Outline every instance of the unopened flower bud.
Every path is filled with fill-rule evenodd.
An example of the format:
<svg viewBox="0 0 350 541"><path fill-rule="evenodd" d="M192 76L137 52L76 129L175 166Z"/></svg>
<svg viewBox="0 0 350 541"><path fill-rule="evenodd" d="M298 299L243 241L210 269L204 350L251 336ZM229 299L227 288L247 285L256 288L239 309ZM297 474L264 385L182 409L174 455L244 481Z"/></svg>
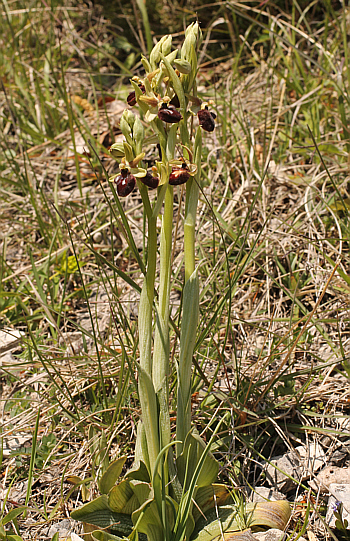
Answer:
<svg viewBox="0 0 350 541"><path fill-rule="evenodd" d="M174 62L175 68L182 74L189 74L191 71L191 64L187 61L183 59L175 59Z"/></svg>
<svg viewBox="0 0 350 541"><path fill-rule="evenodd" d="M114 143L109 149L110 154L115 158L117 159L121 159L125 154L124 147L123 143Z"/></svg>
<svg viewBox="0 0 350 541"><path fill-rule="evenodd" d="M170 35L168 35L162 44L161 49L161 51L164 56L168 55L171 51L172 41L172 36Z"/></svg>

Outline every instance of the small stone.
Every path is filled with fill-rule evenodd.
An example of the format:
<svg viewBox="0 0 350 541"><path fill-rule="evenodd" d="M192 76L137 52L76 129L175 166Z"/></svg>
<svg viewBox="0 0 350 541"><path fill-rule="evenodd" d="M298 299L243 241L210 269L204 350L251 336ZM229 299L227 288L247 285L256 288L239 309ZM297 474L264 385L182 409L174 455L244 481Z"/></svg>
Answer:
<svg viewBox="0 0 350 541"><path fill-rule="evenodd" d="M271 501L276 501L285 499L285 495L271 488L263 487L255 487L250 496L252 500L254 503L268 500Z"/></svg>
<svg viewBox="0 0 350 541"><path fill-rule="evenodd" d="M283 493L287 493L294 488L297 482L301 480L302 476L302 472L297 457L291 453L286 453L285 455L273 457L268 465L266 473L266 479L272 487L274 487Z"/></svg>
<svg viewBox="0 0 350 541"><path fill-rule="evenodd" d="M329 527L334 528L335 524L336 518L334 514L334 509L336 502L340 502L343 504L342 509L342 518L348 521L347 530L350 530L350 484L331 483L329 486L329 490L331 494L328 501L327 511L326 518L326 522Z"/></svg>
<svg viewBox="0 0 350 541"><path fill-rule="evenodd" d="M94 233L93 237L93 241L98 244L100 244L103 239L103 237L101 231L96 231L98 232Z"/></svg>
<svg viewBox="0 0 350 541"><path fill-rule="evenodd" d="M350 484L350 468L331 466L327 466L317 475L314 481L309 482L310 487L323 493L327 492L331 484Z"/></svg>
<svg viewBox="0 0 350 541"><path fill-rule="evenodd" d="M293 489L298 482L306 479L325 464L325 453L320 445L311 443L308 447L302 446L298 446L294 451L290 451L281 456L277 456L272 458L266 472L266 478L270 485L282 492L286 493Z"/></svg>
<svg viewBox="0 0 350 541"><path fill-rule="evenodd" d="M70 535L72 528L72 524L70 520L69 519L65 519L53 525L49 528L48 534L48 538L52 538L54 534L58 532L60 540L61 539L65 539L70 536Z"/></svg>
<svg viewBox="0 0 350 541"><path fill-rule="evenodd" d="M253 534L253 537L258 541L285 541L286 539L290 539L290 536L283 531L279 529L270 529L270 530L263 532L258 532ZM303 537L299 537L297 541L306 541Z"/></svg>
<svg viewBox="0 0 350 541"><path fill-rule="evenodd" d="M19 345L22 339L25 335L25 333L19 330L7 328L0 331L0 353L4 353L13 349Z"/></svg>

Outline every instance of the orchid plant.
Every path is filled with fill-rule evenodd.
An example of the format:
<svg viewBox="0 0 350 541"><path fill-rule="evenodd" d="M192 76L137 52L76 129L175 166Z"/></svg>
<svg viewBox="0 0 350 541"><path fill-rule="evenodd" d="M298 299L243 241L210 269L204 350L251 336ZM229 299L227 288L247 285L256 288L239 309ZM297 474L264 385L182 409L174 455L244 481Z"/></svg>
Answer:
<svg viewBox="0 0 350 541"><path fill-rule="evenodd" d="M132 89L127 100L129 106L121 116L120 126L125 141L112 145L109 153L119 161L119 173L110 179L116 187L117 197L127 197L137 186L140 192L147 224L147 261L140 299L138 320L139 340L139 360L135 361L138 375L138 387L142 416L138 426L134 465L118 483L126 457L110 463L102 461L96 474L101 496L73 512L70 516L95 528L91 537L100 541L143 538L154 541L210 540L226 531L237 531L241 528L229 489L217 482L219 465L210 452L210 447L191 428L191 373L199 313L199 279L196 264L196 217L201 179L202 131L211 132L215 129L215 115L210 109L210 103L203 102L197 95L197 52L203 37L197 22L187 28L182 48L172 50L172 36L164 36L154 47L148 58L142 57L145 76L131 79ZM185 274L182 298L182 314L179 353L176 361L177 379L176 434L172 434L170 419L170 344L169 325L172 266L174 186L185 185L186 197L184 220L184 256ZM283 527L290 515L289 503L276 501L274 516L262 503L250 509L250 523ZM145 150L151 143L157 146L155 165L148 171L145 165ZM149 195L150 188L158 192L152 203ZM158 245L158 219L162 222ZM133 114L133 107L138 107L139 114ZM159 283L157 298L154 290Z"/></svg>

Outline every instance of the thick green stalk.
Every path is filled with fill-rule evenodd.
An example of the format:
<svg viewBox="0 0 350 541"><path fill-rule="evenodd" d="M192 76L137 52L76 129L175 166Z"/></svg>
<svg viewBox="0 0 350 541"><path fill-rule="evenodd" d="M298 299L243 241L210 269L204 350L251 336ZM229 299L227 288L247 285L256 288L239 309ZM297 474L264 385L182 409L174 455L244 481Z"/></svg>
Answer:
<svg viewBox="0 0 350 541"><path fill-rule="evenodd" d="M198 128L196 134L194 149L194 159L197 166L197 171L195 177L190 179L187 183L186 188L186 202L184 228L184 247L185 269L185 284L195 269L195 236L196 216L198 203L199 189L201 173L202 134L200 128Z"/></svg>
<svg viewBox="0 0 350 541"><path fill-rule="evenodd" d="M159 450L159 435L157 419L157 405L156 396L152 381L152 315L154 296L154 288L156 268L157 244L156 218L148 213L148 260L147 269L141 293L138 318L139 334L140 368L139 366L139 391L142 413L142 419L145 429L147 445L147 451L150 469L150 475L153 475L153 469Z"/></svg>
<svg viewBox="0 0 350 541"><path fill-rule="evenodd" d="M148 374L151 378L152 370L152 359L151 355L152 341L152 314L154 295L154 289L156 266L157 244L156 219L152 216L148 218L148 260L147 269L141 293L138 318L139 334L140 365Z"/></svg>
<svg viewBox="0 0 350 541"><path fill-rule="evenodd" d="M197 271L194 271L186 283L183 292L183 313L180 340L180 354L177 368L178 382L177 405L176 438L179 442L176 447L177 457L182 451L184 442L191 429L191 376L192 360L195 343L199 312L199 284Z"/></svg>
<svg viewBox="0 0 350 541"><path fill-rule="evenodd" d="M155 390L159 398L160 410L161 449L170 442L169 396L168 388L169 366L169 316L171 269L172 234L173 214L173 187L168 185L165 197L164 214L162 222L160 245L160 275L159 298L155 333L153 367L153 382Z"/></svg>
<svg viewBox="0 0 350 541"><path fill-rule="evenodd" d="M194 155L197 168L196 176L188 181L186 187L186 201L184 231L185 282L183 297L183 314L180 339L180 355L177 369L178 377L177 411L176 434L176 439L182 442L176 445L177 457L181 453L186 436L191 428L191 374L192 360L195 343L199 311L199 285L195 262L195 231L201 169L201 147L202 141L200 128L197 129L194 147Z"/></svg>

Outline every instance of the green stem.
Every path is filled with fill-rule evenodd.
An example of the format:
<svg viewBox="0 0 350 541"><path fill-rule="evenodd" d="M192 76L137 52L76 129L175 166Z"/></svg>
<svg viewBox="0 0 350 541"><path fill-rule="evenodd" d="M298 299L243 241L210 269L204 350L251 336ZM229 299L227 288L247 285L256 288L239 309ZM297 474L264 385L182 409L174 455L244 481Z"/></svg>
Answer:
<svg viewBox="0 0 350 541"><path fill-rule="evenodd" d="M186 187L186 201L184 231L185 284L183 295L183 314L180 338L180 355L177 369L178 375L177 405L176 439L182 442L177 444L176 448L177 456L182 452L184 441L191 428L191 376L192 360L196 336L199 313L199 287L195 261L195 231L201 171L201 128L197 129L194 147L194 155L197 168L196 176L188 181Z"/></svg>
<svg viewBox="0 0 350 541"><path fill-rule="evenodd" d="M148 262L146 274L142 288L139 309L138 321L139 333L140 365L148 374L151 378L152 370L152 360L151 356L152 340L152 311L154 296L154 289L156 265L157 245L156 220L152 216L148 218Z"/></svg>
<svg viewBox="0 0 350 541"><path fill-rule="evenodd" d="M199 193L199 186L201 174L201 161L202 139L201 130L199 127L196 134L194 149L194 159L197 166L197 171L194 178L190 178L186 185L186 202L184 228L184 248L185 270L185 284L195 270L195 235L196 217Z"/></svg>
<svg viewBox="0 0 350 541"><path fill-rule="evenodd" d="M169 315L171 268L172 233L173 215L173 187L168 185L165 197L164 214L162 222L160 245L160 275L159 298L155 335L153 363L153 382L155 391L158 395L160 408L160 418L159 418L161 442L161 449L170 442L169 394L168 389L169 365Z"/></svg>
<svg viewBox="0 0 350 541"><path fill-rule="evenodd" d="M152 382L152 315L154 296L154 289L156 268L157 248L157 240L156 219L151 212L147 212L147 203L145 206L147 216L148 228L148 262L140 297L138 321L139 331L139 345L140 357L139 380L139 391L142 413L142 420L144 425L147 445L146 456L144 456L144 461L149 467L151 476L156 458L159 452L159 438L158 427L154 419L157 414L156 396ZM141 437L141 432L137 437Z"/></svg>

